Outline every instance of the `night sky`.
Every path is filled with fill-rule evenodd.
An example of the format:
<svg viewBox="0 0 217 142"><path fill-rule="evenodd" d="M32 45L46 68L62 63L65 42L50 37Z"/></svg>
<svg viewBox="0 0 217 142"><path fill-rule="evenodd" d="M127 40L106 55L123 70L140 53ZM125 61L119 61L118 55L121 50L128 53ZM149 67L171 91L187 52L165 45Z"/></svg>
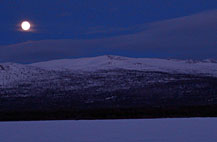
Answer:
<svg viewBox="0 0 217 142"><path fill-rule="evenodd" d="M123 0L37 0L33 1L29 0L0 0L0 16L1 20L0 27L0 62L8 62L29 63L48 60L66 58L90 57L108 54L133 57L159 58L200 59L213 58L217 59L217 0ZM30 32L24 32L20 30L20 23L25 20L30 21L33 27Z"/></svg>

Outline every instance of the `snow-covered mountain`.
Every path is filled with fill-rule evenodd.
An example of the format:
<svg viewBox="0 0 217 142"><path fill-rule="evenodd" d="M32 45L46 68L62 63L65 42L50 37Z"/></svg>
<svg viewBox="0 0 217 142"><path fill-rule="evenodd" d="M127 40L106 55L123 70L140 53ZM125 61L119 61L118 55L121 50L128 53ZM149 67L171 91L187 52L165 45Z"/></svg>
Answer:
<svg viewBox="0 0 217 142"><path fill-rule="evenodd" d="M71 59L56 60L50 61L31 64L31 66L33 66L41 68L48 70L63 71L67 70L70 71L93 71L102 70L123 69L129 70L146 71L156 71L170 73L175 73L196 74L202 74L206 75L217 76L217 61L213 60L196 61L194 60L184 60L166 59L144 58L131 58L118 56L106 55L105 56L101 56L89 58Z"/></svg>
<svg viewBox="0 0 217 142"><path fill-rule="evenodd" d="M7 85L15 83L13 82L18 82L42 79L47 79L52 76L50 74L59 76L57 72L69 72L74 73L91 72L95 72L103 70L117 70L119 69L141 71L149 71L169 73L176 74L189 74L205 76L213 76L217 77L217 61L213 60L196 61L194 60L184 60L166 59L144 58L135 58L123 57L119 56L105 55L106 56L101 56L88 58L70 59L53 60L51 61L35 63L26 65L13 63L6 63L0 64L0 85Z"/></svg>
<svg viewBox="0 0 217 142"><path fill-rule="evenodd" d="M57 119L97 118L108 118L118 116L117 118L147 117L147 113L152 117L168 117L180 116L188 117L189 116L216 116L217 96L217 62L214 60L206 60L202 61L190 60L161 59L141 58L134 58L106 55L102 56L89 58L72 59L56 60L31 64L22 64L8 63L0 64L0 120ZM106 110L110 111L109 115Z"/></svg>

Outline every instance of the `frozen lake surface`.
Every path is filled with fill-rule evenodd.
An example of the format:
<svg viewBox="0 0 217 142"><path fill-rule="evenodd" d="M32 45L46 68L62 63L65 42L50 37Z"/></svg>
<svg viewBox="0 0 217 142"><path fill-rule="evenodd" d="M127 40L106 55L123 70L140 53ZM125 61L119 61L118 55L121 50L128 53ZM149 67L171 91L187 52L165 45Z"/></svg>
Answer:
<svg viewBox="0 0 217 142"><path fill-rule="evenodd" d="M71 121L52 121L30 122L0 122L0 142L217 142L217 118L187 118L185 119L149 119L127 120L111 120Z"/></svg>

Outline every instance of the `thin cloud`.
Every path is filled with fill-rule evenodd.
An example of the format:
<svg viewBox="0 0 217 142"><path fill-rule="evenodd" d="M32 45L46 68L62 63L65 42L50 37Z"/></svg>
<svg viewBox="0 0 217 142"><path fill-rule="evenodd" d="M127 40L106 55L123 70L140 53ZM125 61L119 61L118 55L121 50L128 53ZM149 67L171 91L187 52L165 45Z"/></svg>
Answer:
<svg viewBox="0 0 217 142"><path fill-rule="evenodd" d="M139 26L140 31L136 33L114 37L104 38L100 39L78 40L67 39L53 40L48 40L30 41L22 43L0 47L0 62L17 62L28 63L40 61L56 59L61 58L69 58L91 56L95 56L105 54L113 54L126 56L143 57L178 58L194 58L198 59L203 58L211 58L216 57L217 50L217 46L216 42L217 36L216 32L217 30L217 19L216 21L217 14L217 10L212 10L188 16L167 20L152 23Z"/></svg>

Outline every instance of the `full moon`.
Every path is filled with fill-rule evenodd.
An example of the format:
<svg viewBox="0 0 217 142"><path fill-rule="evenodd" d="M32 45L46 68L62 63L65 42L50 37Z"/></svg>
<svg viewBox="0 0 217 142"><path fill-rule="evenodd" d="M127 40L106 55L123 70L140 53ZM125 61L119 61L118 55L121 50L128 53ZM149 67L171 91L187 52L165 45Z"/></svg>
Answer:
<svg viewBox="0 0 217 142"><path fill-rule="evenodd" d="M24 31L28 31L30 29L31 25L28 21L23 21L21 25L21 27Z"/></svg>

